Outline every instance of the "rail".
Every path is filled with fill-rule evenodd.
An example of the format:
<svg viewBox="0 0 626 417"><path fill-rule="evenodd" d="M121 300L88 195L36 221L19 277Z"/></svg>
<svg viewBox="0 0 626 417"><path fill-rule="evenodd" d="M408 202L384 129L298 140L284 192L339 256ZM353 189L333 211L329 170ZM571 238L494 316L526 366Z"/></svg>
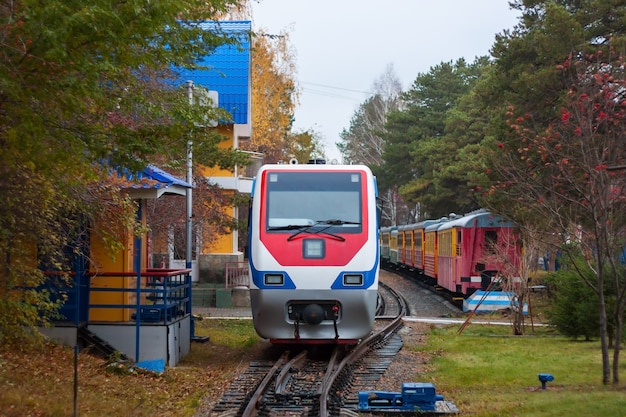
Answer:
<svg viewBox="0 0 626 417"><path fill-rule="evenodd" d="M259 370L249 374L249 378L242 378L236 382L230 393L225 394L225 400L218 410L220 416L231 416L252 417L268 415L305 415L323 417L348 413L350 409L339 409L346 393L354 388L354 374L369 373L362 380L367 383L372 383L372 373L380 372L381 366L371 367L373 363L380 364L382 358L392 356L401 348L402 342L395 342L392 336L402 324L402 320L407 312L406 303L398 293L379 282L398 303L397 315L388 317L392 322L386 322L382 329L377 330L349 352L342 346L335 346L329 357L320 354L319 350L314 354L310 351L304 350L294 354L290 360L291 352L286 350L271 367L262 367L256 364L250 366ZM372 354L371 362L365 359L367 354ZM390 350L381 349L383 345L389 345ZM358 365L362 360L364 365Z"/></svg>
<svg viewBox="0 0 626 417"><path fill-rule="evenodd" d="M362 356L377 343L387 339L403 324L403 318L407 315L408 308L403 297L390 287L384 284L379 282L379 285L384 286L396 299L400 306L398 314L391 320L391 322L378 331L373 333L365 339L344 357L337 367L335 368L325 381L325 385L320 398L320 408L319 417L328 417L330 414L328 401L330 396L331 389L335 381L343 370L346 369L348 364L353 363Z"/></svg>

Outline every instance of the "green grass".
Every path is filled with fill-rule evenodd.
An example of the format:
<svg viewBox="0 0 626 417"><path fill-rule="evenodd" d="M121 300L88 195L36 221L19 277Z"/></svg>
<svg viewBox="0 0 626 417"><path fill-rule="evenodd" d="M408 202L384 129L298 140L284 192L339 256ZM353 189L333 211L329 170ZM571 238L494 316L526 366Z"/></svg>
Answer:
<svg viewBox="0 0 626 417"><path fill-rule="evenodd" d="M255 331L251 320L243 319L217 320L199 320L195 319L195 334L199 336L209 336L212 341L220 345L236 348L249 347L257 343L260 339Z"/></svg>
<svg viewBox="0 0 626 417"><path fill-rule="evenodd" d="M246 355L246 352L261 340L254 330L253 325L251 320L238 319L222 320L195 320L195 336L209 336L209 344L202 344L192 343L191 350L189 354L181 362L181 366L206 366L213 363L223 365L226 357L240 359ZM211 345L211 349L206 347Z"/></svg>
<svg viewBox="0 0 626 417"><path fill-rule="evenodd" d="M446 401L453 401L465 416L586 416L626 416L626 388L602 385L601 360L599 342L587 342L573 341L557 335L549 329L539 327L533 335L513 336L508 326L483 326L471 324L461 335L457 335L458 325L432 330L426 346L418 346L413 349L433 355L429 374L416 376L418 381L433 382ZM551 373L556 379L547 384L547 389L542 391L538 373ZM626 366L621 365L622 379L626 373Z"/></svg>

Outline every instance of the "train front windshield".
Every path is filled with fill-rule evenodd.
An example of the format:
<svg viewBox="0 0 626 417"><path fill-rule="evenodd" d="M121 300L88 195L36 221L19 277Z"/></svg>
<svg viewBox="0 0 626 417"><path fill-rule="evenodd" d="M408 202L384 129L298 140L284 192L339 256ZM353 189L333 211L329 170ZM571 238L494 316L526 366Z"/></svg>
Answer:
<svg viewBox="0 0 626 417"><path fill-rule="evenodd" d="M266 231L282 231L297 227L318 225L323 226L325 230L340 233L360 233L362 229L362 216L363 174L358 172L297 172L280 171L280 172L267 172L266 191L267 210L266 215Z"/></svg>

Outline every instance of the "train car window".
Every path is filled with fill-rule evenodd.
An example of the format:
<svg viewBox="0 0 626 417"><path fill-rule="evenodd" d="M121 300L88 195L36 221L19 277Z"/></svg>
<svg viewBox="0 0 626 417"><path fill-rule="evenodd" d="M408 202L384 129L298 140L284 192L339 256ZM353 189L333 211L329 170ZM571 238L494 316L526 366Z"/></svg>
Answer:
<svg viewBox="0 0 626 417"><path fill-rule="evenodd" d="M451 250L452 244L452 238L451 240L452 235L450 230L447 231L443 232L442 231L439 237L439 254L443 256L451 256L452 248Z"/></svg>
<svg viewBox="0 0 626 417"><path fill-rule="evenodd" d="M435 250L435 239L434 241L435 234L433 233L429 233L425 235L425 250L432 254Z"/></svg>
<svg viewBox="0 0 626 417"><path fill-rule="evenodd" d="M335 233L360 233L362 229L362 209L363 181L362 174L357 172L269 172L267 184L267 213L266 226L268 231L276 230L287 227L308 226L318 225L328 231Z"/></svg>
<svg viewBox="0 0 626 417"><path fill-rule="evenodd" d="M456 256L462 256L462 232L459 230L458 232L457 230L456 247Z"/></svg>

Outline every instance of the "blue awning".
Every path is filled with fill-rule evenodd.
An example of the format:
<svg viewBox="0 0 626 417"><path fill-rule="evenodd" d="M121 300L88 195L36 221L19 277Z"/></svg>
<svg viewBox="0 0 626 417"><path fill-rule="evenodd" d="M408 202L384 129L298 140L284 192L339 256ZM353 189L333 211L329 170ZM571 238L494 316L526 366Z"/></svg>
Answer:
<svg viewBox="0 0 626 417"><path fill-rule="evenodd" d="M133 198L158 198L164 194L168 194L185 195L187 190L194 187L192 185L169 173L153 165L150 165L140 172L118 172L118 176L123 177L127 181L120 187L130 193Z"/></svg>

